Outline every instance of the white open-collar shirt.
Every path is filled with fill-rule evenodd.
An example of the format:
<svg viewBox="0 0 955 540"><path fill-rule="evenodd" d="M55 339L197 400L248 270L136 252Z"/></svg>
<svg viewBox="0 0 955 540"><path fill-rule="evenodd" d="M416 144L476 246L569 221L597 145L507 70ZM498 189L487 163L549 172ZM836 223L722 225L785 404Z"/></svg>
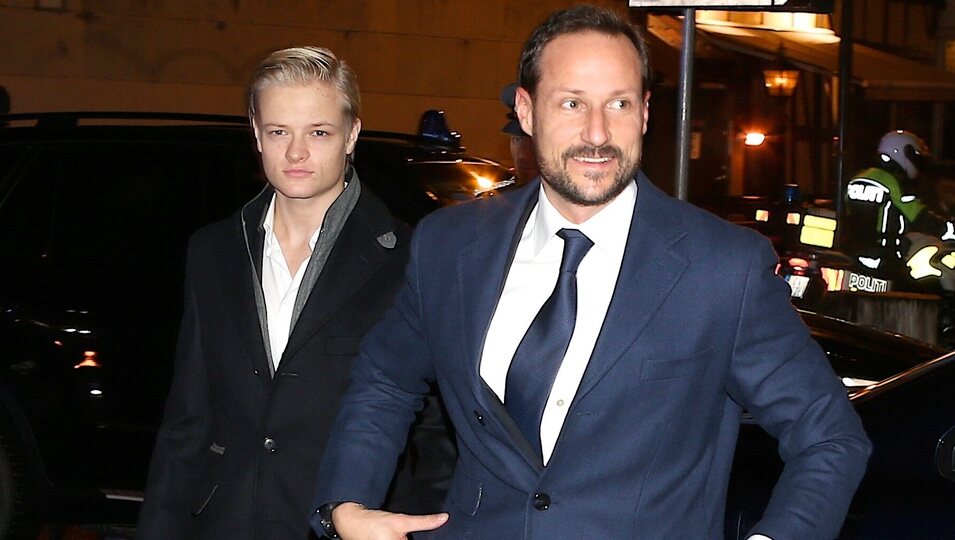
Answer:
<svg viewBox="0 0 955 540"><path fill-rule="evenodd" d="M288 341L291 330L291 321L298 292L309 261L304 259L294 276L290 272L280 244L274 233L275 196L274 194L263 223L265 234L263 245L262 286L266 307L270 350L274 368L277 370ZM314 250L320 231L320 227L314 231L309 241L310 252Z"/></svg>

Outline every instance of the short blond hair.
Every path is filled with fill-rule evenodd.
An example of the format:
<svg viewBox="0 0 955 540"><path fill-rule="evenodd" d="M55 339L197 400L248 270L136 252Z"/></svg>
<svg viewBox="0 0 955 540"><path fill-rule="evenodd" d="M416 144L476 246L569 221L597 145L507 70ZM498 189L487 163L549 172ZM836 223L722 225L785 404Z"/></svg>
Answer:
<svg viewBox="0 0 955 540"><path fill-rule="evenodd" d="M317 82L330 84L341 92L344 98L346 115L353 120L359 118L361 106L360 94L356 76L349 66L328 49L314 46L303 46L279 50L274 52L261 62L252 77L248 90L248 112L250 119L255 117L257 99L265 87L275 84L286 85L305 85Z"/></svg>

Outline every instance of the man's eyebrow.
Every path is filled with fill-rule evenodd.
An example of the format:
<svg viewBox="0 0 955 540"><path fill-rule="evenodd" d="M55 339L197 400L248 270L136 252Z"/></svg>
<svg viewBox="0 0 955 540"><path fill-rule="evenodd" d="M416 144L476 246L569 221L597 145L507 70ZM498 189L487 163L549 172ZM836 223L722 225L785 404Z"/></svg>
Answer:
<svg viewBox="0 0 955 540"><path fill-rule="evenodd" d="M333 127L335 126L334 122L330 121L321 121L308 124L309 127L327 127L329 126ZM261 125L263 127L286 128L289 126L283 123L277 122L262 122Z"/></svg>
<svg viewBox="0 0 955 540"><path fill-rule="evenodd" d="M610 95L617 96L633 94L636 95L642 95L642 92L636 88L632 88L628 89L619 89L609 92ZM562 93L567 93L575 95L584 95L588 93L586 90L573 88L558 88L555 92Z"/></svg>

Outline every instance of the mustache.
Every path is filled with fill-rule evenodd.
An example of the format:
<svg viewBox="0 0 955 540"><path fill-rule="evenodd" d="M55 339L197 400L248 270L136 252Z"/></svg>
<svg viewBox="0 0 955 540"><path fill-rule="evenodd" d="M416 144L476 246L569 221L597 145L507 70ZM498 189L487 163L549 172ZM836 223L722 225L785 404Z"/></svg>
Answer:
<svg viewBox="0 0 955 540"><path fill-rule="evenodd" d="M576 157L599 158L614 158L618 159L622 158L623 153L619 147L612 145L607 145L598 147L590 145L575 145L565 150L561 156L564 161Z"/></svg>

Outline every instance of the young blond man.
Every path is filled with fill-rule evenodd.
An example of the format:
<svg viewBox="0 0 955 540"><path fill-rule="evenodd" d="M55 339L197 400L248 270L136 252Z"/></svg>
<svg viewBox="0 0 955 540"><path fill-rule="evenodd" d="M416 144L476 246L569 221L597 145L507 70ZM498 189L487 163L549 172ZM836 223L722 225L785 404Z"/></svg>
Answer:
<svg viewBox="0 0 955 540"><path fill-rule="evenodd" d="M361 127L359 91L354 73L329 50L316 47L299 47L274 52L258 66L249 88L249 115L268 185L235 215L199 230L190 241L185 284L184 311L175 361L174 379L154 452L137 534L139 538L308 539L308 517L318 465L362 335L381 317L399 286L409 249L408 231L392 218L384 204L363 186L350 163Z"/></svg>

